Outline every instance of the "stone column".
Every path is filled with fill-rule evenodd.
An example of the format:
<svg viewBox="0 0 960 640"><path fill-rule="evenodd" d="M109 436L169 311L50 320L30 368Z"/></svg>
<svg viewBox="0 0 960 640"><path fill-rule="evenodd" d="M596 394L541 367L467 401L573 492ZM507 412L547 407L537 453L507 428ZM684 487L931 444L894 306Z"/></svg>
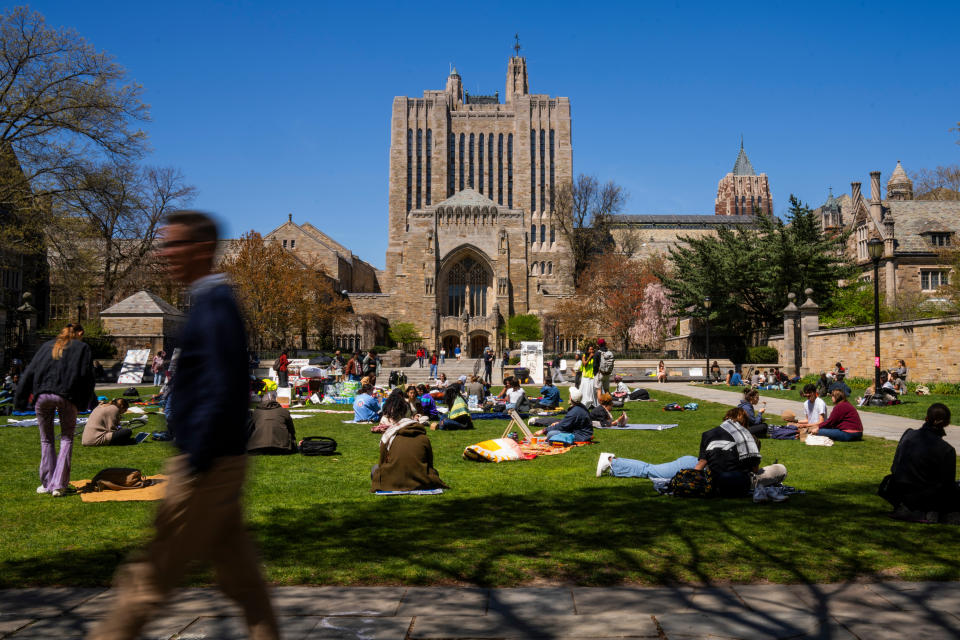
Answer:
<svg viewBox="0 0 960 640"><path fill-rule="evenodd" d="M808 288L804 292L807 297L806 301L799 308L800 317L801 347L801 366L800 375L806 375L811 372L808 365L809 351L809 333L819 330L819 307L810 297L814 291Z"/></svg>
<svg viewBox="0 0 960 640"><path fill-rule="evenodd" d="M797 326L796 322L799 317L799 311L794 302L796 296L792 293L788 293L788 305L783 309L784 319L784 334L783 349L780 355L780 364L789 371L792 370L799 376L798 357L796 346L796 338Z"/></svg>

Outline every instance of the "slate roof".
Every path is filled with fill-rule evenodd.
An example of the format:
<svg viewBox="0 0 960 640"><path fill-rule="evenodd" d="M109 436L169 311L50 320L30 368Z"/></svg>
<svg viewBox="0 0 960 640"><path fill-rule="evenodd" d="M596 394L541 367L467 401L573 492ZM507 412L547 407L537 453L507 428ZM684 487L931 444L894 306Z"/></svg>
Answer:
<svg viewBox="0 0 960 640"><path fill-rule="evenodd" d="M683 215L673 214L655 215L645 214L647 215L616 215L611 217L613 223L630 224L709 225L734 225L741 224L750 225L756 223L756 217L752 215L739 215L719 216L714 214L704 215Z"/></svg>
<svg viewBox="0 0 960 640"><path fill-rule="evenodd" d="M141 290L101 312L100 315L170 315L183 316L183 313L156 295L145 290Z"/></svg>
<svg viewBox="0 0 960 640"><path fill-rule="evenodd" d="M487 207L491 205L497 206L495 202L486 196L470 188L466 188L431 207L454 207L458 206Z"/></svg>
<svg viewBox="0 0 960 640"><path fill-rule="evenodd" d="M920 200L904 201L884 201L885 215L893 218L896 244L896 253L933 253L937 249L931 245L929 237L922 234L936 232L953 232L953 244L960 242L960 201L924 201Z"/></svg>
<svg viewBox="0 0 960 640"><path fill-rule="evenodd" d="M732 173L737 176L756 176L755 172L744 150L742 144L734 166Z"/></svg>

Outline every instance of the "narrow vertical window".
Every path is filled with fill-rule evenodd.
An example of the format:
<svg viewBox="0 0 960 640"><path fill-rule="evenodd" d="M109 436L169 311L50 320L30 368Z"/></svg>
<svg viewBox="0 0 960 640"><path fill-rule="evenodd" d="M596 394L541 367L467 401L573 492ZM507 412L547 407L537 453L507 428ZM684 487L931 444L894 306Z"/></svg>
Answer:
<svg viewBox="0 0 960 640"><path fill-rule="evenodd" d="M478 171L477 177L478 179L477 183L479 192L482 194L484 191L484 134L480 133L478 140L478 163L477 167Z"/></svg>
<svg viewBox="0 0 960 640"><path fill-rule="evenodd" d="M549 163L550 167L549 174L549 187L550 211L554 212L555 188L555 168L554 164L555 160L554 150L555 140L555 129L550 129L549 146ZM551 232L551 243L553 242L552 237L552 229Z"/></svg>
<svg viewBox="0 0 960 640"><path fill-rule="evenodd" d="M448 137L448 150L447 173L448 182L447 189L447 197L452 196L455 192L455 136L451 133Z"/></svg>
<svg viewBox="0 0 960 640"><path fill-rule="evenodd" d="M543 244L546 242L546 225L542 224L540 226L540 243Z"/></svg>
<svg viewBox="0 0 960 640"><path fill-rule="evenodd" d="M469 162L468 185L470 188L474 188L475 184L474 178L475 162L474 164L475 154L475 134L471 133L469 137Z"/></svg>
<svg viewBox="0 0 960 640"><path fill-rule="evenodd" d="M459 165L459 190L461 191L465 188L464 175L465 135L461 133L459 137L459 151L458 155Z"/></svg>
<svg viewBox="0 0 960 640"><path fill-rule="evenodd" d="M552 261L549 261L547 264L548 271L548 275L552 275Z"/></svg>
<svg viewBox="0 0 960 640"><path fill-rule="evenodd" d="M540 165L540 211L545 211L545 159L546 155L545 144L545 130L541 128L540 133L539 145Z"/></svg>
<svg viewBox="0 0 960 640"><path fill-rule="evenodd" d="M488 143L488 191L487 193L491 200L493 199L494 186L494 167L493 162L494 150L493 133L487 135Z"/></svg>
<svg viewBox="0 0 960 640"><path fill-rule="evenodd" d="M416 148L416 208L420 209L422 205L422 201L421 197L422 191L422 146L423 130L420 128L417 129Z"/></svg>
<svg viewBox="0 0 960 640"><path fill-rule="evenodd" d="M530 129L530 166L531 170L530 177L530 209L531 213L536 210L536 133L534 129Z"/></svg>
<svg viewBox="0 0 960 640"><path fill-rule="evenodd" d="M426 184L426 193L425 202L428 207L431 203L432 162L432 130L428 128L426 134L426 176L425 180Z"/></svg>
<svg viewBox="0 0 960 640"><path fill-rule="evenodd" d="M503 160L503 134L499 134L498 139L498 204L503 205L503 194L504 176L503 169L504 165Z"/></svg>
<svg viewBox="0 0 960 640"><path fill-rule="evenodd" d="M412 129L408 129L407 136L407 170L406 193L406 210L409 211L412 207L412 176L413 154L413 133Z"/></svg>
<svg viewBox="0 0 960 640"><path fill-rule="evenodd" d="M513 133L508 134L507 153L507 165L508 169L507 186L507 204L508 208L513 208Z"/></svg>
<svg viewBox="0 0 960 640"><path fill-rule="evenodd" d="M550 225L550 243L551 245L555 244L556 240L556 232L555 227L554 225Z"/></svg>
<svg viewBox="0 0 960 640"><path fill-rule="evenodd" d="M534 245L536 241L536 226L535 224L531 224L530 233L530 245Z"/></svg>

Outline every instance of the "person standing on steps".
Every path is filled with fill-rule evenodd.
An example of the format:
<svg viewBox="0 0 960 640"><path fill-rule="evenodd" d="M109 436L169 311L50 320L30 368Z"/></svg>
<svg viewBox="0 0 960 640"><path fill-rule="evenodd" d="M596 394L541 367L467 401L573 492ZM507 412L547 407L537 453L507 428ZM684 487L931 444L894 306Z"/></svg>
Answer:
<svg viewBox="0 0 960 640"><path fill-rule="evenodd" d="M244 527L241 497L245 477L249 383L246 373L246 339L244 324L230 284L224 275L212 272L218 235L215 220L202 212L182 211L169 214L162 230L160 256L168 262L170 277L190 286L191 306L179 341L181 351L171 393L171 419L168 426L181 453L168 461L166 494L156 513L154 536L143 553L117 569L113 591L116 601L105 610L107 614L90 629L88 640L124 640L136 638L152 616L165 610L165 602L193 563L212 564L221 590L242 607L251 640L278 640L278 626L252 542ZM209 371L217 371L217 385L208 385Z"/></svg>
<svg viewBox="0 0 960 640"><path fill-rule="evenodd" d="M484 381L488 384L492 384L492 369L495 357L491 347L486 347L483 353L484 375Z"/></svg>

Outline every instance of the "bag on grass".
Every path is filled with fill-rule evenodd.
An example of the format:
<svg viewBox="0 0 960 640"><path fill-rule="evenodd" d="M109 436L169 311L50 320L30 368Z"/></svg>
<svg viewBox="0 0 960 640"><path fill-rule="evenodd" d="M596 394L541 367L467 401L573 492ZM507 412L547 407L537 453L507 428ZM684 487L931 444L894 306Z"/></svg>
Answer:
<svg viewBox="0 0 960 640"><path fill-rule="evenodd" d="M698 403L692 402L690 402L683 406L684 410L695 411L699 409Z"/></svg>
<svg viewBox="0 0 960 640"><path fill-rule="evenodd" d="M669 403L664 406L664 411L683 411L684 407L677 403Z"/></svg>
<svg viewBox="0 0 960 640"><path fill-rule="evenodd" d="M612 401L611 406L615 408L622 408L626 405L625 404L624 398L620 397L621 398L614 398Z"/></svg>
<svg viewBox="0 0 960 640"><path fill-rule="evenodd" d="M463 453L463 457L468 460L496 462L522 460L523 454L517 442L509 438L499 438L485 441L466 447Z"/></svg>
<svg viewBox="0 0 960 640"><path fill-rule="evenodd" d="M302 439L299 443L298 447L302 455L307 456L328 456L336 453L337 443L334 439L322 436L309 436Z"/></svg>
<svg viewBox="0 0 960 640"><path fill-rule="evenodd" d="M121 394L125 397L135 397L139 398L139 394L138 390L134 387L129 387Z"/></svg>
<svg viewBox="0 0 960 640"><path fill-rule="evenodd" d="M560 443L564 445L571 445L575 442L575 437L573 433L561 432L554 432L548 437L547 441L551 443Z"/></svg>
<svg viewBox="0 0 960 640"><path fill-rule="evenodd" d="M678 472L671 478L667 487L667 492L676 497L708 497L714 492L715 488L713 482L712 474L708 466L702 470L692 469L683 469Z"/></svg>
<svg viewBox="0 0 960 640"><path fill-rule="evenodd" d="M924 385L918 385L915 390L915 394L922 396L930 395L930 391L928 387Z"/></svg>
<svg viewBox="0 0 960 640"><path fill-rule="evenodd" d="M772 426L769 431L769 437L772 439L797 439L798 435L798 428L793 426Z"/></svg>
<svg viewBox="0 0 960 640"><path fill-rule="evenodd" d="M638 388L630 393L628 397L632 400L649 400L650 396L648 390L644 388Z"/></svg>
<svg viewBox="0 0 960 640"><path fill-rule="evenodd" d="M134 489L146 487L150 484L143 476L140 470L131 468L106 468L97 473L90 482L94 491L109 491Z"/></svg>

